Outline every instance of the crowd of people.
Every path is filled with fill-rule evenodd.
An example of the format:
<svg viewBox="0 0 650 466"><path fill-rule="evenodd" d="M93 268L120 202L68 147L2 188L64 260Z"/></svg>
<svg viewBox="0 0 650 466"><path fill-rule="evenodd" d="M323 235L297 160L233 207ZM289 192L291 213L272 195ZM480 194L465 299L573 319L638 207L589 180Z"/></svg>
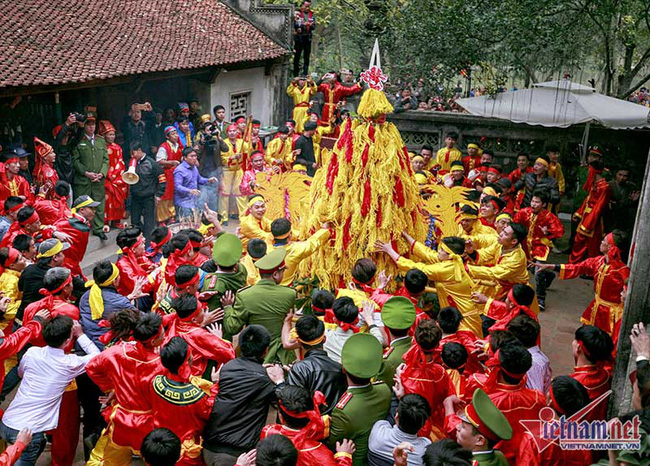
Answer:
<svg viewBox="0 0 650 466"><path fill-rule="evenodd" d="M260 122L243 116L227 123L223 105L204 115L195 99L163 112L147 102L133 104L121 128L121 142L114 126L91 109L70 116L53 131L54 144L34 139L35 170L29 172L25 147L7 146L0 172L0 253L2 400L11 399L0 421L0 435L9 445L0 462L33 466L49 442L52 465L72 465L81 435L87 465L129 465L136 454L151 466L182 465L488 465L589 464L600 459L600 452L565 450L554 444L541 452L519 420L540 420L540 411L548 405L555 418L573 415L593 401L588 420L607 420L607 398L627 287L629 239L621 212L635 209L638 193L629 182L629 170L621 167L608 182L601 148L592 147L579 175L584 178L581 203L575 211L569 262L561 265L548 259L565 230L556 213L566 189L558 148L549 145L545 155L518 154L516 170L506 174L493 153L472 143L460 151L457 134L449 133L440 149L424 146L400 167L410 186L418 186L422 206L435 189L464 188L464 203L447 206L458 212L454 235L444 235L428 213L411 221L426 223L427 238L400 234L411 250L400 255L394 237L377 238L372 256L353 261L351 282L329 289L304 284L319 273L306 267L314 252L334 246L334 226L328 218L313 230L285 217L268 218L266 200L258 191L258 177L296 171L316 182L330 183L340 164L320 143L323 136L349 138L357 124L340 102L363 91L362 85L330 72L317 82L308 76L294 78L286 92L295 101L292 114L267 144L260 137ZM546 292L555 278L562 279L593 278L594 298L583 314L570 349L576 366L571 374L554 376L544 349L538 312L561 310L547 305ZM631 336L637 355L634 406L646 429L650 382L650 338L640 323ZM111 227L117 229L118 260L99 260L87 277L82 267L91 232L104 240ZM387 257L400 273L395 277L377 268ZM406 189L401 180L392 188L397 206ZM235 234L223 229L235 217L239 222ZM319 109L311 104L316 92L324 97ZM385 114L372 121L381 132Z"/></svg>

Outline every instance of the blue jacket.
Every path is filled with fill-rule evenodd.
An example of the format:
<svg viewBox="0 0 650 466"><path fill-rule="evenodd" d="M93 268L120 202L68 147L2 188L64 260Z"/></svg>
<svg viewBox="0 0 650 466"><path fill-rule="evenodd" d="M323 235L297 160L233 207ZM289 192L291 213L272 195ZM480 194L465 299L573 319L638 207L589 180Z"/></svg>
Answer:
<svg viewBox="0 0 650 466"><path fill-rule="evenodd" d="M190 190L198 189L198 185L208 184L208 179L201 176L196 166L190 166L185 160L174 169L174 205L176 206L188 208L195 208L197 197L191 194L190 195Z"/></svg>
<svg viewBox="0 0 650 466"><path fill-rule="evenodd" d="M91 311L89 303L89 296L90 290L86 291L79 301L80 319L80 323L85 333L100 350L104 350L104 345L98 340L101 336L108 332L109 327L101 327L97 324L103 319L108 320L111 315L122 310L129 309L136 309L132 303L125 297L117 292L116 288L110 287L102 288L102 295L104 302L104 312L101 319L93 320L91 316Z"/></svg>

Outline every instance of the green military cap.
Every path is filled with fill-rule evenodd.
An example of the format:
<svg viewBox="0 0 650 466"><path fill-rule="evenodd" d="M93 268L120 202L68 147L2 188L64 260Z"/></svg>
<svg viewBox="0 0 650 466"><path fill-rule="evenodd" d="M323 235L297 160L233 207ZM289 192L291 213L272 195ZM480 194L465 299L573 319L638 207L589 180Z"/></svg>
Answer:
<svg viewBox="0 0 650 466"><path fill-rule="evenodd" d="M401 330L410 328L415 322L416 316L415 306L408 298L400 296L394 296L386 301L381 311L381 319L385 326L391 329Z"/></svg>
<svg viewBox="0 0 650 466"><path fill-rule="evenodd" d="M369 379L378 373L382 363L382 346L375 336L365 333L358 333L351 336L345 343L342 349L341 356L342 367L350 374L356 377Z"/></svg>
<svg viewBox="0 0 650 466"><path fill-rule="evenodd" d="M513 435L513 430L508 420L505 416L495 405L486 393L482 389L478 389L473 393L472 403L465 408L465 415L460 418L471 424L483 435L487 438L496 442L500 440L510 440Z"/></svg>
<svg viewBox="0 0 650 466"><path fill-rule="evenodd" d="M235 234L225 233L217 238L213 247L213 259L218 266L227 267L233 267L241 258L243 249L241 240Z"/></svg>
<svg viewBox="0 0 650 466"><path fill-rule="evenodd" d="M284 260L286 256L286 250L283 248L277 248L272 251L264 256L260 259L255 262L255 266L258 268L261 274L269 274L274 272L278 269L284 266Z"/></svg>

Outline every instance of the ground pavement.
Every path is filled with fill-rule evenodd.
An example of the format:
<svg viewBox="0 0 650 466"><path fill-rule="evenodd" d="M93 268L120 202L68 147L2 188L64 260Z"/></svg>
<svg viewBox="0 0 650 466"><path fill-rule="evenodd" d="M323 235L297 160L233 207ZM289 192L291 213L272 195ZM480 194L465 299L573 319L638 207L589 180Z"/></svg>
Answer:
<svg viewBox="0 0 650 466"><path fill-rule="evenodd" d="M582 313L593 297L593 282L589 280L577 279L565 281L556 279L547 293L546 306L546 311L539 316L542 329L541 345L543 350L550 359L553 372L553 376L569 374L573 367L571 344ZM91 237L86 257L82 263L82 267L87 276L91 276L93 264L99 260L106 259L115 260L117 249L115 242L117 231L113 230L109 235L109 242L102 243L95 237ZM51 464L48 445L47 449L37 462L37 466L46 466ZM74 466L84 465L82 440L80 440L76 459ZM564 254L552 254L548 261L560 263L567 262L568 256ZM231 221L226 230L234 233L239 222ZM134 460L132 465L144 465L140 460ZM2 408L6 409L8 402L4 402ZM566 238L559 246L566 245Z"/></svg>

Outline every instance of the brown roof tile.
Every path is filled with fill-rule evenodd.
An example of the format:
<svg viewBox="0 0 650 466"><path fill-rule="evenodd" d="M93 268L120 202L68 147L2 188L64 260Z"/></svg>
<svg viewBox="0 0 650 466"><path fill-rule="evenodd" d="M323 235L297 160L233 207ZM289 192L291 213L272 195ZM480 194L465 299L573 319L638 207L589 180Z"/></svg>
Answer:
<svg viewBox="0 0 650 466"><path fill-rule="evenodd" d="M0 87L69 83L169 70L187 69L277 58L289 52L218 0L0 0L0 31L4 31L0 36Z"/></svg>

